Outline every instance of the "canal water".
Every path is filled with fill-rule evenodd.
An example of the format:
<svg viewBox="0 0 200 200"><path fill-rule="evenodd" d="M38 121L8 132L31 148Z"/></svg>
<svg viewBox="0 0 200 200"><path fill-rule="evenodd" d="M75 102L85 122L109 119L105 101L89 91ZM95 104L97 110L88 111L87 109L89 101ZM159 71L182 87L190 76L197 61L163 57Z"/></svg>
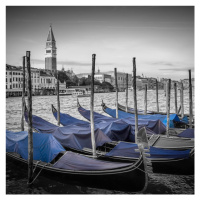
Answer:
<svg viewBox="0 0 200 200"><path fill-rule="evenodd" d="M8 194L128 194L121 191L107 190L77 185L67 182L65 183L53 180L49 177L46 177L41 174L36 180L31 188L27 188L27 173L23 171L20 167L15 165L11 161L6 161L6 178L5 193ZM177 175L171 174L149 173L149 183L147 189L143 194L194 194L194 175ZM57 125L57 122L52 114L51 105L57 106L57 96L33 96L32 109L33 107L33 114L43 118L52 123ZM6 99L6 129L13 131L20 131L21 117L21 97L12 97ZM86 120L77 112L77 99L71 96L60 96L60 102L61 112L65 113L82 120ZM94 102L94 111L106 115L102 110L101 106L102 100L108 107L115 108L115 93L95 93ZM148 90L148 110L156 110L155 90ZM159 105L160 111L165 111L166 105L165 95L163 90L159 90ZM144 96L143 91L137 91L138 109L143 109L144 102L143 97ZM189 113L189 96L188 91L184 91L184 109L185 113ZM79 98L80 103L85 109L90 109L90 98L88 97ZM125 106L125 92L119 92L119 103ZM171 92L170 112L174 112L174 96ZM129 106L133 106L133 93L129 91ZM180 104L180 94L178 94L178 107ZM25 121L25 130L27 130L27 125ZM193 100L194 102L194 95Z"/></svg>

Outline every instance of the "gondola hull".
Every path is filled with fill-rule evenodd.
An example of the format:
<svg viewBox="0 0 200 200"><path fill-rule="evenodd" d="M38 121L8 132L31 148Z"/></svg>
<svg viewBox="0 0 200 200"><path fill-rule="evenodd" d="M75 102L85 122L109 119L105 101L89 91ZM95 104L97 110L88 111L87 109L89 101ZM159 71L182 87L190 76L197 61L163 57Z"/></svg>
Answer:
<svg viewBox="0 0 200 200"><path fill-rule="evenodd" d="M148 160L150 161L151 168L151 172L156 173L175 174L190 175L194 174L194 151L192 148L190 156L187 158L150 158L149 156ZM137 161L138 158L136 157L116 156L105 156L106 149L105 146L101 146L101 151L96 151L98 158L98 159L106 161L119 162L126 162L131 163ZM78 153L91 156L92 154L92 149L87 149L79 150L70 148L66 148L64 149L69 150ZM104 152L104 154L101 153ZM110 144L105 144L108 145ZM109 150L110 152L110 147Z"/></svg>
<svg viewBox="0 0 200 200"><path fill-rule="evenodd" d="M162 157L162 154L159 149L158 150L157 154L161 153L159 158L158 159L155 153L156 158L153 157L149 158L152 162L153 172L160 173L186 174L193 174L194 172L194 155L191 154L190 157L186 156L183 158L177 157L173 158L168 156L166 158L164 154ZM191 152L193 152L194 146L194 139L175 137L169 137L157 135L152 135L149 139L149 145L157 148L169 150L176 150L181 153L181 151L187 150L191 150ZM137 159L137 157L133 158L134 157L118 156L105 156L105 154L111 151L118 143L119 142L110 142L112 143L107 143L100 147L98 147L98 149L97 153L99 157L99 159L105 160L109 160L121 162L132 162L132 161ZM65 147L66 149L88 155L92 155L92 149L89 149L85 148L81 150L74 149ZM54 107L53 112L53 113L57 112L57 111ZM84 110L84 114L89 111L82 109L80 110ZM65 115L66 119L69 116L69 118L72 117L68 115ZM80 104L79 103L79 108L81 108ZM78 123L80 123L79 120Z"/></svg>
<svg viewBox="0 0 200 200"><path fill-rule="evenodd" d="M50 164L45 166L45 163L41 163L37 164L36 174L42 168L42 174L48 178L57 180L61 182L87 186L90 187L115 190L131 192L142 192L146 189L148 182L148 176L145 171L145 167L142 155L137 161L133 163L128 166L117 169L108 170L92 171L82 171L70 170L55 168ZM6 152L6 159L11 161L16 164L21 166L25 169L28 169L27 165L27 161L14 153ZM34 162L34 167L36 164L36 162Z"/></svg>

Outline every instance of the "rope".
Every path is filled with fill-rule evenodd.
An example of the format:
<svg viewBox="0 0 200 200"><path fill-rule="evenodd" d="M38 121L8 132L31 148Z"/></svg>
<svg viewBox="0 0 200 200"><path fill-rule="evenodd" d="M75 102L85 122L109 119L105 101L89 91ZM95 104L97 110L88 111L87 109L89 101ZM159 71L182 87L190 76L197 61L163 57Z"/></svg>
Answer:
<svg viewBox="0 0 200 200"><path fill-rule="evenodd" d="M31 183L28 183L28 185L34 184L33 183L37 178L45 166L49 164L47 163L44 165L43 165L41 169ZM35 169L34 167L33 173L35 171L36 167L40 161L39 160L36 164Z"/></svg>
<svg viewBox="0 0 200 200"><path fill-rule="evenodd" d="M33 170L33 174L35 172L37 165L42 161L37 161L34 169Z"/></svg>

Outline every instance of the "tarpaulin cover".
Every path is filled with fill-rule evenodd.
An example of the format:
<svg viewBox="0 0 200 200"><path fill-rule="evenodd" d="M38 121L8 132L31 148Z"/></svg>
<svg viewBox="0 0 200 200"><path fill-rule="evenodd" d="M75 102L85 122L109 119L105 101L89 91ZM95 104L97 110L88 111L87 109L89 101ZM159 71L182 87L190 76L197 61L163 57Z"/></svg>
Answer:
<svg viewBox="0 0 200 200"><path fill-rule="evenodd" d="M108 120L104 120L99 123L95 123L95 128L98 128L113 141L125 141L134 142L135 140L135 134L133 129L130 124L125 123L124 124L122 120L115 121L117 120L113 120L107 121ZM77 119L73 117L68 114L63 114L63 112L60 116L60 120L62 121L62 125L64 126L75 125L87 127L90 127L90 123ZM57 112L54 112L55 114L57 117Z"/></svg>
<svg viewBox="0 0 200 200"><path fill-rule="evenodd" d="M124 123L122 120L117 120L119 121L109 122L102 122L95 124L95 127L97 127L103 131L111 140L116 141L124 141L135 142L135 132L132 126L129 124Z"/></svg>
<svg viewBox="0 0 200 200"><path fill-rule="evenodd" d="M60 112L60 123L64 126L75 124L79 125L86 124L88 125L90 123L82 120L80 120L78 119L73 117L68 114L65 114ZM56 120L57 120L57 112L53 112L53 114Z"/></svg>
<svg viewBox="0 0 200 200"><path fill-rule="evenodd" d="M193 138L194 138L194 129L187 129L182 132L178 134L178 137Z"/></svg>
<svg viewBox="0 0 200 200"><path fill-rule="evenodd" d="M190 150L179 151L175 150L170 150L157 148L150 146L150 152L148 152L150 155L149 159L150 158L159 158L166 159L164 158L173 159L189 158ZM138 158L140 154L139 152L135 152L135 149L139 149L138 148L137 144L122 142L119 143L119 144L114 147L111 151L106 154L106 156L121 156L125 157Z"/></svg>
<svg viewBox="0 0 200 200"><path fill-rule="evenodd" d="M70 125L63 127L59 127L50 123L43 119L37 116L33 115L32 116L32 126L40 132L43 133L49 133L53 135L64 147L68 147L78 149L80 150L84 148L84 147L88 148L92 148L91 139L91 127L89 126L79 125ZM104 143L111 142L111 139L103 133L100 129L96 128L95 131L95 138L96 146L102 146ZM25 118L27 122L27 114L25 111Z"/></svg>
<svg viewBox="0 0 200 200"><path fill-rule="evenodd" d="M166 128L162 122L158 119L139 119L138 122L138 128L146 127L147 131L147 134L161 134L165 132L166 132ZM104 122L118 122L128 124L132 126L134 132L134 129L135 131L135 117L134 119L132 114L132 117L123 118L119 119L108 117L98 113L94 112L94 120L95 124L100 124ZM87 119L90 120L90 110L87 110L81 107L79 107L78 110L81 115ZM134 133L133 131L133 135Z"/></svg>
<svg viewBox="0 0 200 200"><path fill-rule="evenodd" d="M134 127L135 122L133 118L127 119L118 119L110 118L110 116L108 121L107 116L105 120L103 118L103 114L101 119L102 120L98 119L99 123L95 122L95 128L98 128L102 130L104 134L106 134L111 140L116 141L120 141L135 142L135 125ZM166 131L165 127L159 120L155 121L150 121L140 120L139 123L139 129L143 127L144 125L146 128L147 134L153 134L157 133L161 134ZM60 119L63 123L65 120L65 123L61 125L65 126L70 125L71 122L75 125L90 126L90 123L85 121L79 120L67 114L62 114L61 116L60 114ZM76 120L78 120L78 122L76 125ZM82 125L81 122L85 122ZM64 119L62 121L62 118L66 118ZM73 119L75 120L73 122L72 118Z"/></svg>
<svg viewBox="0 0 200 200"><path fill-rule="evenodd" d="M49 134L45 134L37 133L33 132L33 160L40 160L47 163L52 161L60 151L65 151L63 147L61 145L53 136ZM6 152L15 152L21 155L21 157L27 160L28 160L28 132L24 131L18 132L14 132L6 130Z"/></svg>
<svg viewBox="0 0 200 200"><path fill-rule="evenodd" d="M175 118L175 121L177 122L186 123L184 124L189 124L188 118L189 117L185 116L181 119ZM120 107L122 111L125 111L126 107L119 104L118 105L120 110ZM128 111L132 112L133 114L135 109L131 108L129 108L128 106ZM138 114L144 114L144 110L138 110ZM147 111L147 114L154 114L154 112L152 111ZM172 125L173 127L173 124Z"/></svg>
<svg viewBox="0 0 200 200"><path fill-rule="evenodd" d="M123 167L129 166L133 163L121 163L115 162L103 161L95 159L89 158L85 156L71 152L67 151L69 152L64 153L66 154L60 158L53 166L53 167L77 171L91 171L104 170L115 169Z"/></svg>
<svg viewBox="0 0 200 200"><path fill-rule="evenodd" d="M157 120L159 119L166 127L167 123L167 117L168 116L159 114L155 114L153 115L138 115L138 119L153 120ZM134 114L123 112L125 111L118 110L118 118L126 118L131 117L135 118L135 115ZM180 121L179 117L175 114L170 114L170 128L174 128L174 124L173 121L177 121L178 122ZM104 108L105 112L114 118L116 117L116 110L114 109L108 108Z"/></svg>
<svg viewBox="0 0 200 200"><path fill-rule="evenodd" d="M186 124L189 124L189 121L187 116L184 116L180 121Z"/></svg>

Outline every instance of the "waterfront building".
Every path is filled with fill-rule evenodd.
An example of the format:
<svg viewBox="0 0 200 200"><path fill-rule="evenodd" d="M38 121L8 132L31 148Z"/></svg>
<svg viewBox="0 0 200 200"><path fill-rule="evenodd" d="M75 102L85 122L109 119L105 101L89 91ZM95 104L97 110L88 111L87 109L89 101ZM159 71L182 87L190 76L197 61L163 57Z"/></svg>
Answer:
<svg viewBox="0 0 200 200"><path fill-rule="evenodd" d="M146 85L148 86L148 82L147 78L137 77L136 78L136 85L137 89L141 90L145 88L145 84Z"/></svg>
<svg viewBox="0 0 200 200"><path fill-rule="evenodd" d="M31 74L32 90L32 94L35 95L43 95L54 94L56 93L57 85L57 80L54 74L51 70L47 70L34 68L31 68ZM13 96L20 96L22 95L23 81L23 71L22 67L18 67L9 65L6 65L6 97ZM59 82L61 91L66 89L66 85L65 81L64 83ZM27 90L27 74L25 70L25 83L26 87L25 88L25 93Z"/></svg>
<svg viewBox="0 0 200 200"><path fill-rule="evenodd" d="M57 58L56 60L57 52L56 43L53 32L51 24L50 26L47 38L45 52L45 69L48 70L55 70L53 71L57 70Z"/></svg>
<svg viewBox="0 0 200 200"><path fill-rule="evenodd" d="M112 79L111 75L99 72L101 71L99 69L97 73L95 73L94 78L100 82L100 83L105 82L107 82L111 84L112 80Z"/></svg>
<svg viewBox="0 0 200 200"><path fill-rule="evenodd" d="M100 82L100 83L105 82L107 82L112 83L112 79L111 75L105 73L101 73L98 69L98 72L94 74L94 79ZM79 79L84 78L89 78L91 74L92 73L81 73L76 75Z"/></svg>
<svg viewBox="0 0 200 200"><path fill-rule="evenodd" d="M122 72L117 72L117 79L118 87L119 91L124 91L126 87L126 73ZM115 78L114 71L109 71L104 73L111 76L111 83L114 88L115 86ZM128 74L128 88L131 88L132 84L132 75L130 74Z"/></svg>
<svg viewBox="0 0 200 200"><path fill-rule="evenodd" d="M31 68L31 74L32 90L32 94L34 95L38 94L40 87L40 70L36 68ZM26 75L25 81L26 87L27 85L27 73L26 73L25 77Z"/></svg>
<svg viewBox="0 0 200 200"><path fill-rule="evenodd" d="M55 94L56 88L57 80L54 75L49 69L49 71L45 70L40 70L40 77L39 92L41 94Z"/></svg>
<svg viewBox="0 0 200 200"><path fill-rule="evenodd" d="M6 97L11 96L18 96L22 94L22 87L23 75L22 68L17 67L9 65L6 65Z"/></svg>
<svg viewBox="0 0 200 200"><path fill-rule="evenodd" d="M189 89L189 79L184 79L180 81L184 84L183 85L184 89ZM191 78L191 82L193 89L194 87L194 78Z"/></svg>

